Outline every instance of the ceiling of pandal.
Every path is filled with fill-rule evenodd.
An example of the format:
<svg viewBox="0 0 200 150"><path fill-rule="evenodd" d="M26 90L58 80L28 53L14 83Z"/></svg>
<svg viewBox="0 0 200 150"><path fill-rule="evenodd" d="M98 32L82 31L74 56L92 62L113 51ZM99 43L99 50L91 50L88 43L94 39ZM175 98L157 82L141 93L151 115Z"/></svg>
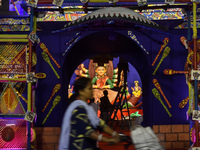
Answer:
<svg viewBox="0 0 200 150"><path fill-rule="evenodd" d="M70 22L89 14L97 10L102 8L113 7L121 7L128 8L134 11L135 12L139 13L145 17L150 20L152 20L162 26L163 25L167 26L167 28L182 28L183 26L178 27L176 26L181 25L184 21L187 21L187 14L188 10L192 16L192 2L189 0L174 0L176 1L170 0L127 0L64 0L62 4L59 6L52 3L56 0L38 0L37 8L35 10L39 12L40 17L41 18L37 20L44 23L39 23L40 26L43 26L45 24L44 21L48 21L53 19L55 21L68 21ZM52 17L52 14L56 15L58 17ZM197 15L197 22L198 20L198 14ZM198 13L198 9L197 9L197 13ZM198 4L197 7L198 8Z"/></svg>
<svg viewBox="0 0 200 150"><path fill-rule="evenodd" d="M175 28L180 25L179 29L186 26L185 25L181 25L184 21L187 22L187 15L189 11L192 17L192 2L189 0L131 0L63 0L65 1L59 0L38 0L34 10L36 12L37 16L38 27L42 30L55 30L60 28L67 24L65 22L72 22L84 16L88 15L97 10L102 9L115 7L122 8L126 8L131 10L142 15L149 20L159 24L161 26L165 26L168 28ZM30 14L30 2L35 0L21 0L22 4L20 6ZM198 11L198 3L197 6L197 21L199 20ZM61 2L58 6L59 3L55 4L55 2ZM49 25L49 20L51 22Z"/></svg>
<svg viewBox="0 0 200 150"><path fill-rule="evenodd" d="M57 5L59 10L72 11L86 11L84 12L92 11L96 10L100 8L111 7L124 7L129 8L134 10L138 10L140 11L150 9L165 9L165 10L169 8L191 8L192 4L191 0L64 0L62 3L62 0L38 0L37 6L39 6L36 8L42 9L43 6L43 9L53 7L55 11ZM75 8L74 7L74 6L80 6Z"/></svg>

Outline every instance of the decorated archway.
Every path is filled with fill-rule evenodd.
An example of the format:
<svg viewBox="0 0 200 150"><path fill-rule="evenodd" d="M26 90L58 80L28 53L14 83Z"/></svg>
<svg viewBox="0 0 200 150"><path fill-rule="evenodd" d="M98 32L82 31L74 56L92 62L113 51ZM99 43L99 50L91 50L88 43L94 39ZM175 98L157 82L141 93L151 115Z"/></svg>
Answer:
<svg viewBox="0 0 200 150"><path fill-rule="evenodd" d="M137 71L140 77L142 82L143 92L143 98L144 102L143 106L144 112L144 125L148 125L151 124L150 120L152 119L150 118L145 118L145 112L149 115L151 107L150 108L151 104L152 103L148 102L148 97L150 97L149 87L150 82L149 81L150 75L148 59L147 60L146 54L140 46L130 38L118 32L110 31L103 31L99 32L95 32L88 35L79 40L66 54L64 63L63 68L63 77L62 86L63 88L62 95L64 99L67 99L68 95L68 86L70 82L71 77L76 69L80 63L87 59L94 58L95 56L102 55L102 60L105 60L107 56L108 57L122 57L128 61Z"/></svg>

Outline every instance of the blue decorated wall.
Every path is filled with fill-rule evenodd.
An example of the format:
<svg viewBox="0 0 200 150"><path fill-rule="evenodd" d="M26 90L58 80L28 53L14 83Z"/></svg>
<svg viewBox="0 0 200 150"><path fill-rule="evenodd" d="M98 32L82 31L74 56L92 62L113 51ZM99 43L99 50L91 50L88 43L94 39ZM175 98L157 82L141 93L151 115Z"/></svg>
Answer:
<svg viewBox="0 0 200 150"><path fill-rule="evenodd" d="M68 86L75 77L74 71L80 63L87 62L89 58L101 54L111 54L116 56L125 58L131 66L131 71L127 74L128 82L132 84L135 79L139 79L143 92L142 101L143 99L143 110L144 118L143 125L146 126L158 125L177 124L188 124L190 120L187 120L186 112L188 108L188 103L183 109L179 108L179 103L188 96L188 87L186 83L186 79L184 74L166 75L162 72L166 69L171 69L179 71L184 71L184 67L187 59L188 52L180 41L180 37L185 36L187 39L187 30L179 30L171 29L166 33L162 33L146 30L140 31L136 29L134 30L115 30L87 31L81 32L81 35L79 39L71 45L66 54L63 56L64 51L69 47L65 43L73 38L79 31L66 31L55 33L50 32L52 31L38 31L37 34L41 42L45 44L49 51L56 61L60 64L61 68L58 68L52 60L51 61L54 68L61 77L58 79L49 65L41 56L42 50L38 45L36 46L37 58L36 73L42 72L47 75L45 79L38 79L37 87L35 90L35 102L37 117L35 124L37 126L59 127L61 124L63 115L66 109L68 92ZM166 37L169 38L169 42L167 46L170 47L170 52L160 65L155 75L151 75L161 59L162 52L154 66L151 65L161 47L161 43ZM155 86L152 81L153 79L157 79L166 97L169 101L172 107L170 109L161 94L161 98L164 104L168 109L172 116L170 117L161 103L153 94L152 90ZM61 84L61 88L54 96L43 113L42 110L49 99L56 84ZM50 113L48 118L44 124L42 123L53 105L53 100L57 95L61 95L61 100ZM128 31L132 31L141 45L145 48L148 54L128 35ZM114 69L117 65L117 61L113 61ZM114 39L109 39L110 36L114 36Z"/></svg>

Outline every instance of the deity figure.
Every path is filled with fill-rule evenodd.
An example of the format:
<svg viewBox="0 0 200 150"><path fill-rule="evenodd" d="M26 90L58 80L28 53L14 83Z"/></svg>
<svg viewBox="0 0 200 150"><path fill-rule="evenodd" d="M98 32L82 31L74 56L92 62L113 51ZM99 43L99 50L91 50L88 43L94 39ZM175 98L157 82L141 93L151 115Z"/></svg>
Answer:
<svg viewBox="0 0 200 150"><path fill-rule="evenodd" d="M118 77L116 76L117 70L113 69L113 65L112 61L110 61L107 63L96 63L91 59L89 63L88 69L83 65L85 64L80 64L75 71L75 73L77 76L77 78L81 76L88 77L89 77L92 79L93 89L94 94L93 94L95 99L99 99L103 96L103 92L106 88L107 89L110 102L112 102L115 98L117 94L117 92L112 90L112 89L115 85L117 80L114 78Z"/></svg>
<svg viewBox="0 0 200 150"><path fill-rule="evenodd" d="M137 104L140 99L142 96L142 89L139 85L139 83L136 79L136 81L134 81L135 85L134 87L131 87L132 91L132 96L128 99L127 104L123 105L123 108L128 108L126 107L131 108L137 108L142 105L143 102L142 102L138 104Z"/></svg>
<svg viewBox="0 0 200 150"><path fill-rule="evenodd" d="M90 77L92 78L92 82L94 90L94 97L99 99L104 96L103 91L106 89L108 92L108 97L111 103L114 100L117 94L117 92L112 90L113 87L114 89L115 81L113 78L114 75L112 74L116 74L114 72L112 61L109 61L109 63L105 63L101 64L95 63L92 61L90 61L89 68Z"/></svg>
<svg viewBox="0 0 200 150"><path fill-rule="evenodd" d="M140 86L139 87L139 83L136 79L136 81L134 81L135 85L134 87L131 87L132 91L132 94L136 97L140 97L142 93L142 90Z"/></svg>
<svg viewBox="0 0 200 150"><path fill-rule="evenodd" d="M93 88L108 89L109 87L109 89L114 87L113 83L112 82L106 74L107 70L106 65L102 66L96 66L96 67L95 71L96 75L92 80Z"/></svg>

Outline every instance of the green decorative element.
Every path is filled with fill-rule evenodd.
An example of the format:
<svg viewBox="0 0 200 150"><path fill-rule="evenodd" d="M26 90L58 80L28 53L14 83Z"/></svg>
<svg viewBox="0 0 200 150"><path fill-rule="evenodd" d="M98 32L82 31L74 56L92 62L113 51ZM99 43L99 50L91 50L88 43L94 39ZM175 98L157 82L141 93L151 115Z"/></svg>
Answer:
<svg viewBox="0 0 200 150"><path fill-rule="evenodd" d="M50 61L50 59L47 53L43 52L41 54L43 58L49 65L52 69L58 79L60 78L60 77L54 68Z"/></svg>
<svg viewBox="0 0 200 150"><path fill-rule="evenodd" d="M129 108L134 107L129 103L127 103L123 105L123 108Z"/></svg>
<svg viewBox="0 0 200 150"><path fill-rule="evenodd" d="M130 115L130 119L131 118L142 116L141 113L140 115L138 111L134 112L136 113L131 113Z"/></svg>
<svg viewBox="0 0 200 150"><path fill-rule="evenodd" d="M168 109L167 108L164 104L157 89L155 87L154 89L153 87L152 92L154 95L160 102L168 114L170 118L172 116Z"/></svg>
<svg viewBox="0 0 200 150"><path fill-rule="evenodd" d="M162 55L162 56L159 63L158 64L153 73L154 76L159 67L162 62L163 62L164 58L166 58L168 55L170 51L170 48L168 47L166 47L163 52Z"/></svg>
<svg viewBox="0 0 200 150"><path fill-rule="evenodd" d="M52 107L51 108L43 121L42 124L44 124L53 110L60 101L61 100L61 96L59 95L57 95L54 100L53 103Z"/></svg>

